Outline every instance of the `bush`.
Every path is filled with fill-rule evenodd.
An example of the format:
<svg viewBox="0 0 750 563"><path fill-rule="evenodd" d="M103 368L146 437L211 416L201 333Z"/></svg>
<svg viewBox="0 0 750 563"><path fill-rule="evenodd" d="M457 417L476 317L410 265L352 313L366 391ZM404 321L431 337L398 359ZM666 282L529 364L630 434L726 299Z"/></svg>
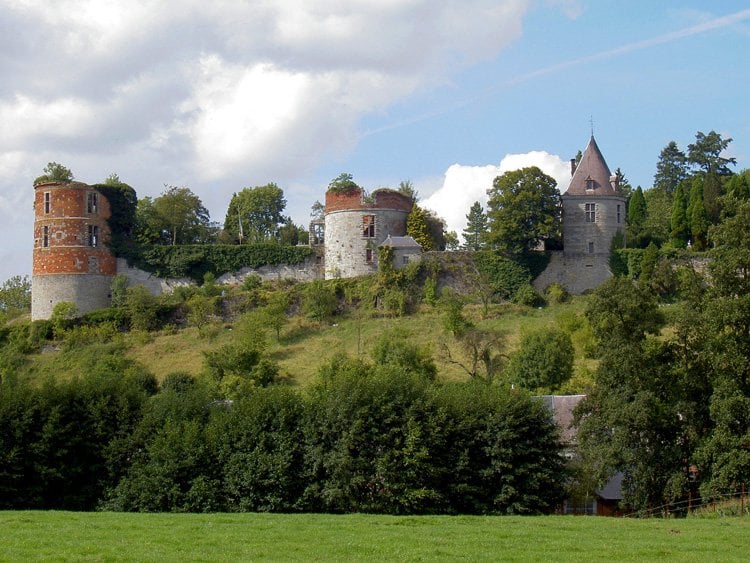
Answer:
<svg viewBox="0 0 750 563"><path fill-rule="evenodd" d="M551 304L559 304L567 301L570 296L566 289L559 283L556 282L551 284L546 288L545 293L546 300Z"/></svg>
<svg viewBox="0 0 750 563"><path fill-rule="evenodd" d="M531 284L527 283L519 287L513 297L513 302L517 304L531 307L535 307L544 305L544 300L533 287Z"/></svg>

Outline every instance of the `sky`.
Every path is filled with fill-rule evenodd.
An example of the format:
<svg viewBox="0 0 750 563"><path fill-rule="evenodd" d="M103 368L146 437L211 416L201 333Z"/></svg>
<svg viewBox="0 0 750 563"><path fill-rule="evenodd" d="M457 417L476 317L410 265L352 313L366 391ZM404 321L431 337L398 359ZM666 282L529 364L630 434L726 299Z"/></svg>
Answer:
<svg viewBox="0 0 750 563"><path fill-rule="evenodd" d="M737 160L736 171L750 167L750 8L746 1L558 0L230 0L89 0L0 0L0 280L31 273L33 181L51 160L71 168L76 180L96 184L115 172L141 196L158 196L168 186L187 186L200 197L215 221L223 222L231 195L243 188L275 182L285 191L288 213L297 224L308 224L312 203L323 199L328 182L344 171L368 191L410 180L421 197L420 204L434 211L460 234L473 201L485 202L493 179L507 170L535 165L556 179L562 192L569 181L569 159L586 146L592 131L611 170L620 169L633 186L651 187L659 152L672 140L685 150L698 131L715 131L732 140L727 153Z"/></svg>

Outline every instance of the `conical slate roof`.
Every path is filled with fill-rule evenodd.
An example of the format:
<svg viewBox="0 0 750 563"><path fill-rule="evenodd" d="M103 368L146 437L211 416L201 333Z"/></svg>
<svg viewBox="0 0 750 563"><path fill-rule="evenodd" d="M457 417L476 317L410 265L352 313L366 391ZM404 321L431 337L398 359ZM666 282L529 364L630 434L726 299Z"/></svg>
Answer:
<svg viewBox="0 0 750 563"><path fill-rule="evenodd" d="M619 195L619 191L609 182L612 175L608 166L592 135L579 163L576 168L568 188L564 195L584 196L597 195Z"/></svg>

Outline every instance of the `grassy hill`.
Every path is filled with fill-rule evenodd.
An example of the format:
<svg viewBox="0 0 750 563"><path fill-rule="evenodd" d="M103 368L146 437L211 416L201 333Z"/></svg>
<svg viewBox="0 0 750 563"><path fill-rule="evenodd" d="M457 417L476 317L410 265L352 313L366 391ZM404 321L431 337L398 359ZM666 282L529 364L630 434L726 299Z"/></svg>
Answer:
<svg viewBox="0 0 750 563"><path fill-rule="evenodd" d="M355 307L324 322L311 321L297 308L293 307L278 335L269 328L266 332L267 350L271 358L279 364L282 381L303 387L313 380L321 366L339 353L370 358L375 342L385 333L393 333L419 346L432 356L438 369L438 377L445 380L462 380L468 377L465 370L447 359L444 346L456 347L455 339L444 327L444 311L441 306L422 303L413 313L400 316L387 316L377 312L365 312ZM170 373L182 371L197 375L204 369L204 352L242 340L237 330L237 319L214 316L199 328L186 323L181 329L171 324L155 331L135 331L104 335L70 335L54 344L47 344L41 352L28 355L26 371L34 377L53 375L58 378L78 372L91 354L102 355L118 348L161 380ZM560 327L571 334L576 351L575 375L561 392L583 393L590 383L595 361L586 357L586 347L591 345L591 336L583 319L586 297L581 295L563 303L541 307L530 307L509 303L491 304L487 312L477 303L464 306L464 315L479 328L498 334L503 355L510 356L518 346L521 334L542 327ZM289 291L265 286L265 299L276 291Z"/></svg>

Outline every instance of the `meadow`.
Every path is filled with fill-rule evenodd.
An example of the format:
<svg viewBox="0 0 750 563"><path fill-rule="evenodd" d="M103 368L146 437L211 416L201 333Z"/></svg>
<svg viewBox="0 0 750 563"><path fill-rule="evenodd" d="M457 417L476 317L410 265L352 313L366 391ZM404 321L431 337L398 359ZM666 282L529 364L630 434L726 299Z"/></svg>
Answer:
<svg viewBox="0 0 750 563"><path fill-rule="evenodd" d="M518 517L512 516L411 516L294 514L141 514L19 511L0 513L0 560L153 561L327 560L348 561L498 561L734 561L747 560L750 518L689 519L646 519L567 516Z"/></svg>

